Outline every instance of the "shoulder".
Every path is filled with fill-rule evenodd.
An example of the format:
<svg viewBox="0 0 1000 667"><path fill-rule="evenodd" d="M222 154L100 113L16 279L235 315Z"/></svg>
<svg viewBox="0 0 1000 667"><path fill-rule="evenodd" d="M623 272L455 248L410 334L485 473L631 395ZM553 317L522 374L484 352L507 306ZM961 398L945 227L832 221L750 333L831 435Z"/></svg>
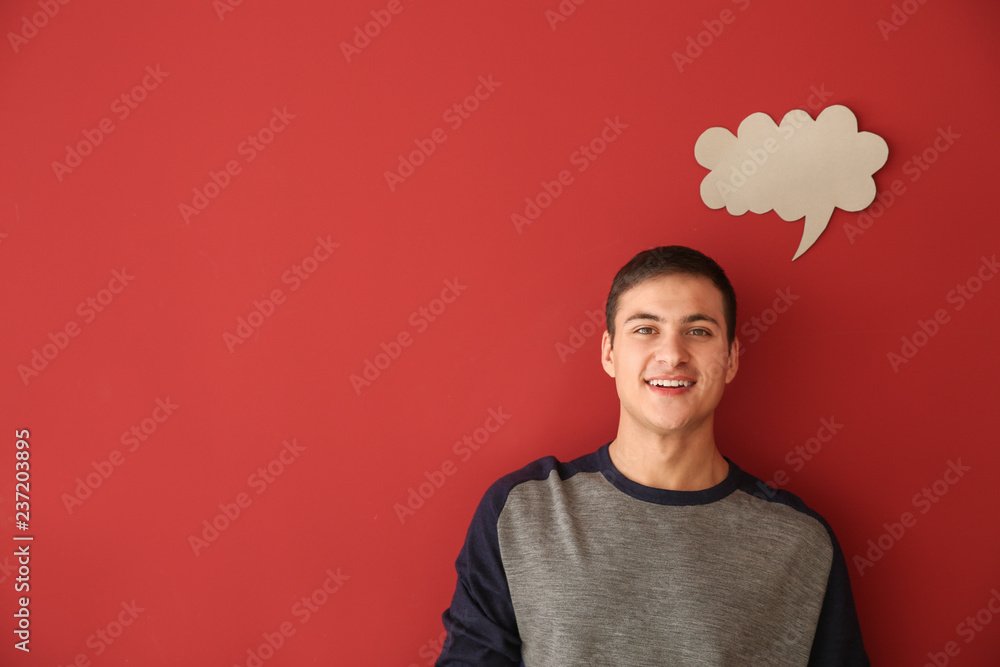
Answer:
<svg viewBox="0 0 1000 667"><path fill-rule="evenodd" d="M600 471L600 461L598 452L593 452L565 462L553 456L548 456L534 460L521 468L503 476L491 484L484 495L478 511L498 516L506 504L511 494L526 484L550 480L556 483L566 481L579 473Z"/></svg>
<svg viewBox="0 0 1000 667"><path fill-rule="evenodd" d="M784 489L774 489L759 478L743 470L740 470L736 492L752 498L751 502L758 507L759 512L775 517L792 530L799 532L801 536L809 535L815 541L823 544L834 550L839 549L832 527L820 513L808 505L799 495Z"/></svg>

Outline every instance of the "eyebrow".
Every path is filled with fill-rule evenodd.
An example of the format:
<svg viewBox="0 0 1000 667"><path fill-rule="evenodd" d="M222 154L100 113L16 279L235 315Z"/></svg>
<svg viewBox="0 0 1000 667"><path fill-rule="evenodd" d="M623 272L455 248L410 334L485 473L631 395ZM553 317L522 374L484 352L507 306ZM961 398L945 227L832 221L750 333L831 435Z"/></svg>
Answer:
<svg viewBox="0 0 1000 667"><path fill-rule="evenodd" d="M694 313L683 318L680 323L687 324L702 321L706 321L721 327L718 321L712 317L702 313ZM636 313L627 318L623 324L627 325L630 322L636 320L647 320L659 323L664 323L664 319L656 315L648 313Z"/></svg>

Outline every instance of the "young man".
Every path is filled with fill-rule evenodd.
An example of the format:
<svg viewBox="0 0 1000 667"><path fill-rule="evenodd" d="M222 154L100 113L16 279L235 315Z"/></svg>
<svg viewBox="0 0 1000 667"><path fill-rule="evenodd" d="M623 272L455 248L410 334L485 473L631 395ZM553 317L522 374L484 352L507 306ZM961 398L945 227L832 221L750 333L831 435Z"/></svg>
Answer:
<svg viewBox="0 0 1000 667"><path fill-rule="evenodd" d="M713 435L713 412L738 369L739 343L735 338L736 298L726 275L713 260L690 248L672 245L640 253L617 273L606 305L607 329L602 340L602 364L614 379L622 407L616 439L594 452L564 464L548 456L494 482L481 501L456 564L459 580L450 608L442 615L448 635L437 665L525 665L529 667L651 665L868 666L844 557L829 525L792 493L771 490L719 453Z"/></svg>

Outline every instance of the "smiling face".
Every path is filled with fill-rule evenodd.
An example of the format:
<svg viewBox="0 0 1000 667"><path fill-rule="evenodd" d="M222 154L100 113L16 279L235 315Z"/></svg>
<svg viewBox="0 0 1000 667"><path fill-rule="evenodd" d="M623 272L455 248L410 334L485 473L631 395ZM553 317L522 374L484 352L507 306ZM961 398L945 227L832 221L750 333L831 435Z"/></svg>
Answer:
<svg viewBox="0 0 1000 667"><path fill-rule="evenodd" d="M726 385L735 377L738 366L739 342L728 345L721 292L708 278L686 274L674 274L649 279L623 293L616 313L614 346L607 331L602 341L602 362L606 372L614 378L621 403L621 420L618 434L633 437L694 437L712 433L712 416Z"/></svg>

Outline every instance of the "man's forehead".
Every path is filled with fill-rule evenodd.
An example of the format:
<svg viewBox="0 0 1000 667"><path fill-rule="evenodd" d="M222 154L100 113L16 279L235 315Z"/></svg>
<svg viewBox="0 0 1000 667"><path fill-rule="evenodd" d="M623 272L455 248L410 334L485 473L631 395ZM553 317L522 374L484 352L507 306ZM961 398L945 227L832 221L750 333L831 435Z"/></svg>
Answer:
<svg viewBox="0 0 1000 667"><path fill-rule="evenodd" d="M723 314L723 295L709 278L687 274L672 274L648 279L624 292L621 296L618 311L619 316L627 319L635 319L637 315L649 315L651 319L675 319L687 317L698 312L714 316ZM686 310L691 312L678 312Z"/></svg>

